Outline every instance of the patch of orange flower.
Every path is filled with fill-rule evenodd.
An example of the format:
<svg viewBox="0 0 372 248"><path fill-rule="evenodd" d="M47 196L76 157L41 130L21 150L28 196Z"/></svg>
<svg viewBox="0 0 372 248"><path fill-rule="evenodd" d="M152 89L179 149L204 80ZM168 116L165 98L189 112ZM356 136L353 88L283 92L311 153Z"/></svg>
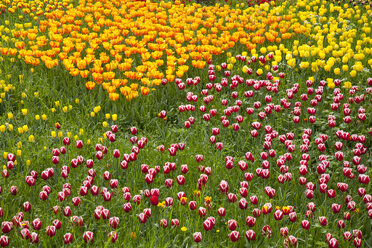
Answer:
<svg viewBox="0 0 372 248"><path fill-rule="evenodd" d="M257 6L242 10L219 5L207 7L196 4L185 6L178 1L165 3L135 2L124 0L80 0L75 7L67 0L57 2L37 1L16 0L11 2L2 0L2 4L10 13L28 15L34 19L32 24L18 24L11 31L10 39L14 41L0 47L0 54L14 56L18 55L28 64L35 66L44 64L47 68L62 67L74 76L83 78L87 89L93 90L97 84L102 86L108 93L111 100L116 101L121 93L129 101L139 95L138 87L142 95L147 95L152 87L160 85L163 78L172 83L175 78L184 76L191 67L201 69L205 67L207 61L231 48L240 45L250 50L267 41L272 43L291 38L294 34L306 32L306 28L292 20L294 15L284 15L283 8L266 5ZM138 86L132 87L127 86L127 82Z"/></svg>

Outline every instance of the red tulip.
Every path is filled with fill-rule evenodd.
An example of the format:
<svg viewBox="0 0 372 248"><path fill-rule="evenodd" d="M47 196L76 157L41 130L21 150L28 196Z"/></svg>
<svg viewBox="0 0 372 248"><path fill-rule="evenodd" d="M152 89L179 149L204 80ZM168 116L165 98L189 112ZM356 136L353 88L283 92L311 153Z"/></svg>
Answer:
<svg viewBox="0 0 372 248"><path fill-rule="evenodd" d="M220 151L223 149L223 143L221 142L217 142L216 145L216 149Z"/></svg>
<svg viewBox="0 0 372 248"><path fill-rule="evenodd" d="M9 244L9 238L7 236L3 235L0 237L0 243L1 247L7 247Z"/></svg>
<svg viewBox="0 0 372 248"><path fill-rule="evenodd" d="M243 197L247 197L248 193L248 192L247 188L240 188L239 192L240 190L240 195Z"/></svg>
<svg viewBox="0 0 372 248"><path fill-rule="evenodd" d="M303 220L301 223L302 228L308 230L310 227L310 222L307 220Z"/></svg>
<svg viewBox="0 0 372 248"><path fill-rule="evenodd" d="M108 191L102 193L102 197L104 198L104 201L110 201L111 199L111 193Z"/></svg>
<svg viewBox="0 0 372 248"><path fill-rule="evenodd" d="M118 126L116 125L112 125L111 127L111 131L114 133L118 132Z"/></svg>
<svg viewBox="0 0 372 248"><path fill-rule="evenodd" d="M123 206L124 211L126 212L130 212L132 208L130 203L128 202L129 203L125 203Z"/></svg>
<svg viewBox="0 0 372 248"><path fill-rule="evenodd" d="M60 154L60 150L57 148L53 149L52 148L52 152L53 156L59 156Z"/></svg>
<svg viewBox="0 0 372 248"><path fill-rule="evenodd" d="M262 208L262 213L265 215L269 213L271 213L272 209L272 207L271 203L265 203Z"/></svg>
<svg viewBox="0 0 372 248"><path fill-rule="evenodd" d="M150 199L151 204L156 206L157 204L158 206L159 201L157 196L153 195L152 195Z"/></svg>
<svg viewBox="0 0 372 248"><path fill-rule="evenodd" d="M207 219L203 222L203 226L206 232L207 231L208 231L212 229L213 228L213 224L212 223L209 219Z"/></svg>
<svg viewBox="0 0 372 248"><path fill-rule="evenodd" d="M338 226L340 229L345 228L345 224L344 220L340 220L336 223L338 223Z"/></svg>
<svg viewBox="0 0 372 248"><path fill-rule="evenodd" d="M71 244L73 241L73 235L70 233L66 233L63 237L64 244Z"/></svg>
<svg viewBox="0 0 372 248"><path fill-rule="evenodd" d="M317 219L319 220L319 224L323 226L326 226L327 224L327 220L325 216L321 216Z"/></svg>
<svg viewBox="0 0 372 248"><path fill-rule="evenodd" d="M177 219L172 219L171 222L171 227L174 228L178 227L180 223L181 222Z"/></svg>
<svg viewBox="0 0 372 248"><path fill-rule="evenodd" d="M229 235L230 238L232 242L237 242L239 239L239 232L237 231L232 231Z"/></svg>
<svg viewBox="0 0 372 248"><path fill-rule="evenodd" d="M62 226L62 222L59 220L57 219L53 221L53 227L54 225L57 230L61 228Z"/></svg>
<svg viewBox="0 0 372 248"><path fill-rule="evenodd" d="M246 220L246 223L249 227L253 227L254 226L256 222L256 218L252 217L253 216L248 216Z"/></svg>
<svg viewBox="0 0 372 248"><path fill-rule="evenodd" d="M370 194L366 194L365 196L364 194L363 201L363 202L367 204L367 203L372 202L372 196Z"/></svg>
<svg viewBox="0 0 372 248"><path fill-rule="evenodd" d="M277 210L274 212L274 216L275 220L281 220L283 217L283 212L281 210Z"/></svg>
<svg viewBox="0 0 372 248"><path fill-rule="evenodd" d="M345 220L350 220L351 216L349 212L344 212L343 215Z"/></svg>
<svg viewBox="0 0 372 248"><path fill-rule="evenodd" d="M272 231L269 225L265 225L262 229L262 235L267 237L269 239L272 235Z"/></svg>
<svg viewBox="0 0 372 248"><path fill-rule="evenodd" d="M288 237L288 246L291 247L296 247L297 245L297 238L291 235Z"/></svg>
<svg viewBox="0 0 372 248"><path fill-rule="evenodd" d="M360 238L356 237L355 239L354 237L354 246L357 247L361 247L362 245L362 240Z"/></svg>
<svg viewBox="0 0 372 248"><path fill-rule="evenodd" d="M287 227L282 227L281 229L280 227L280 232L281 236L285 237L288 236L289 231Z"/></svg>
<svg viewBox="0 0 372 248"><path fill-rule="evenodd" d="M132 197L130 193L131 192L126 192L122 191L124 192L123 195L124 199L127 201L129 201Z"/></svg>
<svg viewBox="0 0 372 248"><path fill-rule="evenodd" d="M7 158L8 161L10 161L14 162L15 160L15 155L12 153L8 153Z"/></svg>
<svg viewBox="0 0 372 248"><path fill-rule="evenodd" d="M24 202L22 206L24 211L27 212L29 212L31 209L31 204L28 202Z"/></svg>
<svg viewBox="0 0 372 248"><path fill-rule="evenodd" d="M118 236L118 232L115 231L111 231L108 235L109 240L111 238L112 243L115 243L117 240Z"/></svg>
<svg viewBox="0 0 372 248"><path fill-rule="evenodd" d="M194 233L193 234L193 238L196 243L197 243L201 242L202 238L202 236L201 232L196 232Z"/></svg>
<svg viewBox="0 0 372 248"><path fill-rule="evenodd" d="M71 216L71 208L68 206L66 206L63 210L63 212L64 216L69 217L67 216Z"/></svg>
<svg viewBox="0 0 372 248"><path fill-rule="evenodd" d="M47 200L48 196L48 193L45 191L41 191L39 195L40 199L44 201Z"/></svg>
<svg viewBox="0 0 372 248"><path fill-rule="evenodd" d="M255 196L251 196L250 198L250 202L255 205L258 204L258 200L257 196L253 195Z"/></svg>
<svg viewBox="0 0 372 248"><path fill-rule="evenodd" d="M273 198L275 195L275 189L272 188L268 186L264 188L266 189L265 190L266 194L270 197L268 198Z"/></svg>
<svg viewBox="0 0 372 248"><path fill-rule="evenodd" d="M2 232L5 234L10 232L13 228L13 223L11 222L6 221L2 222Z"/></svg>
<svg viewBox="0 0 372 248"><path fill-rule="evenodd" d="M80 149L83 147L83 142L81 140L77 140L76 142L76 146L79 150Z"/></svg>
<svg viewBox="0 0 372 248"><path fill-rule="evenodd" d="M254 129L259 130L261 127L261 123L257 122L253 122L252 125L252 126Z"/></svg>
<svg viewBox="0 0 372 248"><path fill-rule="evenodd" d="M47 226L46 231L47 236L52 237L56 234L56 227L54 226Z"/></svg>
<svg viewBox="0 0 372 248"><path fill-rule="evenodd" d="M116 229L119 225L119 218L117 217L113 217L109 219L109 223L112 228Z"/></svg>
<svg viewBox="0 0 372 248"><path fill-rule="evenodd" d="M52 159L52 163L54 164L58 164L59 162L59 156L53 156Z"/></svg>
<svg viewBox="0 0 372 248"><path fill-rule="evenodd" d="M220 183L220 189L221 193L225 194L223 193L227 194L229 187L228 183L226 181L222 180Z"/></svg>
<svg viewBox="0 0 372 248"><path fill-rule="evenodd" d="M191 201L190 200L189 205L190 210L195 210L197 206L197 205L196 201Z"/></svg>
<svg viewBox="0 0 372 248"><path fill-rule="evenodd" d="M33 232L29 234L28 237L31 243L33 244L37 244L39 241L39 234L34 232Z"/></svg>
<svg viewBox="0 0 372 248"><path fill-rule="evenodd" d="M256 236L255 232L253 230L250 230L246 231L245 235L248 241L254 241Z"/></svg>
<svg viewBox="0 0 372 248"><path fill-rule="evenodd" d="M159 195L159 189L158 188L155 188L151 189L151 195L156 196L158 197Z"/></svg>
<svg viewBox="0 0 372 248"><path fill-rule="evenodd" d="M109 219L110 215L110 210L103 208L102 211L102 218L105 219ZM115 219L114 221L116 221Z"/></svg>
<svg viewBox="0 0 372 248"><path fill-rule="evenodd" d="M117 149L116 148L113 152L113 156L116 158L119 158L120 156L120 151Z"/></svg>
<svg viewBox="0 0 372 248"><path fill-rule="evenodd" d="M237 201L237 196L235 194L231 193L230 194L229 192L228 197L229 202L233 202L232 203Z"/></svg>
<svg viewBox="0 0 372 248"><path fill-rule="evenodd" d="M165 200L165 203L167 207L168 207L172 206L174 201L173 198L169 197L168 196Z"/></svg>
<svg viewBox="0 0 372 248"><path fill-rule="evenodd" d="M291 222L293 222L297 221L297 217L296 212L293 212L289 213L289 218Z"/></svg>
<svg viewBox="0 0 372 248"><path fill-rule="evenodd" d="M329 243L329 248L338 248L339 246L337 239L333 238L330 239L328 245Z"/></svg>
<svg viewBox="0 0 372 248"><path fill-rule="evenodd" d="M177 179L177 183L180 185L184 185L185 183L185 177L182 175L178 175L176 179Z"/></svg>
<svg viewBox="0 0 372 248"><path fill-rule="evenodd" d="M86 231L83 235L83 238L86 243L90 243L93 242L94 238L94 233L90 231Z"/></svg>
<svg viewBox="0 0 372 248"><path fill-rule="evenodd" d="M362 174L361 173L358 177L359 182L364 184L368 184L370 180L368 175Z"/></svg>
<svg viewBox="0 0 372 248"><path fill-rule="evenodd" d="M253 174L251 173L246 173L245 172L244 177L247 181L252 181L253 177Z"/></svg>
<svg viewBox="0 0 372 248"><path fill-rule="evenodd" d="M335 214L340 212L341 206L341 205L335 203L333 204L332 205L332 210L334 214L335 212Z"/></svg>
<svg viewBox="0 0 372 248"><path fill-rule="evenodd" d="M220 216L223 217L226 215L226 211L225 208L221 207L217 210L217 211Z"/></svg>
<svg viewBox="0 0 372 248"><path fill-rule="evenodd" d="M102 209L100 208L96 208L94 211L94 217L96 220L100 220L102 216Z"/></svg>
<svg viewBox="0 0 372 248"><path fill-rule="evenodd" d="M237 224L238 224L236 220L231 219L231 221L230 219L227 223L229 230L233 231L234 230L237 228Z"/></svg>
<svg viewBox="0 0 372 248"><path fill-rule="evenodd" d="M164 119L167 115L167 112L164 110L163 110L158 114L159 118L160 118Z"/></svg>
<svg viewBox="0 0 372 248"><path fill-rule="evenodd" d="M206 209L202 207L199 207L199 208L198 212L200 217L204 217L206 214Z"/></svg>
<svg viewBox="0 0 372 248"><path fill-rule="evenodd" d="M362 164L360 165L358 165L357 169L358 173L363 174L365 174L367 170L367 167Z"/></svg>
<svg viewBox="0 0 372 248"><path fill-rule="evenodd" d="M81 201L79 197L74 197L72 200L72 201L74 205L75 206L79 206L81 202Z"/></svg>
<svg viewBox="0 0 372 248"><path fill-rule="evenodd" d="M169 148L168 150L171 156L175 156L177 151L177 149L173 147Z"/></svg>
<svg viewBox="0 0 372 248"><path fill-rule="evenodd" d="M110 142L115 142L116 140L116 135L115 134L110 132L109 135L106 136L109 138Z"/></svg>

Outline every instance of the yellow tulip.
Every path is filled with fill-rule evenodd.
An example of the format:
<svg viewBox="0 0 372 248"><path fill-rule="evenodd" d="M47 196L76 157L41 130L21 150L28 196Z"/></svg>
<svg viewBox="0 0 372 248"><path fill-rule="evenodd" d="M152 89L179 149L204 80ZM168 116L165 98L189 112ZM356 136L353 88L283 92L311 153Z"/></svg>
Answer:
<svg viewBox="0 0 372 248"><path fill-rule="evenodd" d="M22 128L24 132L28 132L28 130L29 130L27 125L23 125Z"/></svg>
<svg viewBox="0 0 372 248"><path fill-rule="evenodd" d="M343 87L347 89L350 89L352 86L351 82L347 81L348 82L344 82Z"/></svg>

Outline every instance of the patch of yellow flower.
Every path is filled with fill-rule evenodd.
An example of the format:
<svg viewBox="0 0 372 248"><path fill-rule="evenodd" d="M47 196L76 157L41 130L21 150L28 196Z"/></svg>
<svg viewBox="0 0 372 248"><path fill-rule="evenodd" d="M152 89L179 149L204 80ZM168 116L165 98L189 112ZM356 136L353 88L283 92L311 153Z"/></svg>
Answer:
<svg viewBox="0 0 372 248"><path fill-rule="evenodd" d="M159 202L157 206L163 208L166 206L165 203L165 201L161 202Z"/></svg>

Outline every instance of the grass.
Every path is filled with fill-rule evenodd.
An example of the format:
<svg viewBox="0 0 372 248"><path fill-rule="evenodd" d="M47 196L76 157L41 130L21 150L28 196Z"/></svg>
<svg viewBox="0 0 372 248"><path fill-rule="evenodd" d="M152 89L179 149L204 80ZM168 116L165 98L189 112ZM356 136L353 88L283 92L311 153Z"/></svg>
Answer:
<svg viewBox="0 0 372 248"><path fill-rule="evenodd" d="M209 80L207 67L201 70L192 67L182 76L183 83L188 78L201 77L201 83L181 91L174 82L152 89L148 96L141 96L128 101L122 96L116 101L111 101L103 88L98 84L94 90L87 90L85 86L86 79L71 76L61 64L51 69L41 66L31 66L16 57L2 56L0 64L0 79L5 80L1 87L0 122L7 129L1 133L0 154L4 154L2 161L5 171L8 153L15 153L17 162L14 170L9 170L10 178L0 178L2 190L0 205L4 212L0 221L10 221L19 211L23 212L25 221L32 222L36 217L42 220L42 229L38 232L40 240L37 246L46 247L55 247L63 245L63 234L70 232L74 236L73 246L87 246L82 238L85 231L94 231L94 246L185 247L193 246L262 247L279 247L287 239L279 234L280 227L288 226L289 234L298 238L298 247L328 247L323 237L329 232L337 239L341 247L351 247L353 240L346 242L342 236L344 231L362 230L363 247L372 247L371 220L362 197L358 196L357 189L364 186L367 194L371 194L371 184L361 184L358 179L357 165L353 164L355 142L338 139L334 132L339 129L366 136L366 154L360 155L363 164L367 167L372 164L370 131L371 125L371 94L366 93L370 56L367 52L361 61L365 69L355 79L347 71L338 75L321 67L316 73L309 68L299 68L302 61L317 62L317 56L296 56L295 66L290 67L283 53L283 61L279 63L279 71L286 73L276 94L263 89L255 91L252 99L244 97L244 92L253 88L243 83L234 89L225 86L220 93L210 89L214 99L211 103L204 103L201 91ZM351 124L344 123L343 104L348 102L349 89L339 86L344 97L338 110L332 112L329 106L334 100L334 87L329 81L324 88L323 98L316 106L316 121L313 125L307 120L310 115L306 112L311 103L300 100L300 96L307 93L306 81L313 76L314 89L318 87L320 80L339 78L358 86L357 95L365 94L365 101L360 104L351 104ZM104 171L109 171L119 182L118 189L112 189L112 201L106 201L100 196L80 196L79 189L89 172L84 163L70 170L68 179L61 178L61 166L70 164L79 155L94 160L94 169L97 174L92 183L101 189L110 187L110 183L103 178ZM277 152L274 158L260 159L260 153L269 150L263 148L265 136L263 128L268 124L280 135L292 132L295 136L293 142L296 148L291 160L285 163L293 177L291 181L280 184L276 178L283 174L275 163L289 151L276 137L270 146ZM266 69L258 63L251 64L254 73L250 76L242 72L243 62L229 62L233 56L247 52L246 46L239 44L222 54L213 57L212 64L217 66L224 62L232 65L231 74L261 80L265 79ZM300 150L304 129L312 129L310 139L307 181L316 184L313 200L305 197L305 186L299 184L299 165L303 154ZM280 105L281 98L288 98L286 91L296 83L300 84L298 92L290 101L292 107L270 115L261 121L256 114L266 106L265 95L272 95L274 105ZM134 145L130 142L132 125L139 129L138 138L146 137L149 143L139 151L137 160L129 163L128 169L122 171L120 163L124 154L130 154ZM336 198L329 198L319 192L319 176L317 172L320 154L326 154L329 165L327 172L331 177L327 187L336 190ZM94 220L94 209L100 205L110 210L110 217L116 216L120 218L117 244L111 244L107 234L113 230L107 220ZM239 112L228 117L230 124L228 128L222 127L220 117L227 107L221 105L221 99L229 99L228 107L236 105L232 95L233 90L237 92L242 104ZM159 188L161 203L167 196L174 199L173 207L151 206L149 199L143 195L144 189ZM245 172L253 173L254 177L248 187L248 209L239 209L239 188ZM342 162L336 160L334 144L337 140L343 142L344 160L350 161L355 178L351 179L343 175ZM308 34L301 34L281 42L288 51L296 51L294 41L298 41L299 45L316 44L316 38ZM266 203L272 203L273 209L272 214L259 216L254 227L248 228L245 223L254 208L261 208ZM281 208L288 205L294 206L298 220L292 224L287 215L280 221L274 221L273 214L276 206ZM123 211L122 189L125 185L130 188L131 196L142 195L141 204L137 205L131 200L132 210L128 214ZM82 216L85 224L81 227L70 225L70 217L65 217L61 212L55 215L52 210L52 206L71 207L73 216ZM52 164L52 149L63 146L62 138L70 135L71 143L57 165ZM20 227L15 227L9 234L10 246L27 246L30 242L20 237ZM142 163L152 168L159 164L160 171L149 186L144 179L146 174L141 172ZM239 243L232 243L227 235L231 232L226 224L230 218L238 221ZM203 173L201 165L211 168L212 172L198 197L194 191L198 189L198 180ZM62 220L62 227L52 239L46 235L45 228L56 219ZM222 179L229 183L230 193L237 194L238 201L231 203L226 195L221 194L219 186ZM188 201L197 201L197 210L193 211L179 203L177 195L181 191L185 192ZM202 105L217 110L218 115L206 123L199 109ZM263 167L263 160L270 161L270 179L256 176L256 169ZM224 144L221 152L209 140L213 127L219 127L221 132L216 141ZM57 193L63 189L63 183L71 183L71 196L60 203ZM188 164L189 172L185 175L186 185L178 185L176 179L182 164ZM199 217L198 208L205 207L206 196L211 196L213 206L203 218ZM294 102L301 102L301 121L297 124L292 121ZM115 142L110 142L104 134L114 123L119 128ZM39 174L35 186L29 188L24 179L33 169ZM181 142L187 145L183 151L177 151L177 156L170 156L167 150L171 145ZM299 2L289 3L283 15L297 9L296 14L307 9ZM109 151L102 160L96 159L96 142L106 146ZM0 24L10 21L10 26L19 21L14 14L7 13L0 16ZM216 220L215 227L210 231L203 230L203 223L208 216L214 216ZM50 185L52 192L46 201L41 201L38 195L44 185ZM360 212L349 211L344 199L350 193ZM326 149L324 153L319 151L315 139L325 133L329 138L324 142ZM151 208L152 213L145 224L139 224L138 216L146 208ZM355 38L350 44L354 49L368 34L358 29ZM337 221L343 219L343 211L352 214L343 231L337 227ZM259 100L263 106L251 116L246 114L245 109ZM312 200L317 206L313 219L305 217L307 206ZM261 235L261 228L268 223L274 231L270 240ZM253 121L258 121L263 125L256 139L251 136ZM176 163L176 170L167 175L162 171L166 162ZM196 112L179 112L178 106L193 103ZM239 131L234 131L231 125L239 113L243 118ZM54 176L44 181L40 176L48 168L54 168ZM248 241L243 233L252 228L256 234L256 241ZM275 197L270 199L263 190L267 185L276 189ZM342 204L342 212L334 215L330 209L332 203ZM233 170L226 170L225 159L228 155L234 158ZM362 105L365 109L367 118L362 122L358 121L358 110ZM337 182L346 182L349 186L347 193L337 190ZM196 103L186 101L187 91L197 95L199 99ZM248 170L243 173L236 164L241 160L248 162ZM202 232L202 242L198 244L193 241L193 232ZM336 127L332 129L328 126L329 114L336 117ZM191 115L196 121L189 130L183 126ZM307 218L311 223L310 230L301 229L301 222ZM320 226L318 216L326 216L329 222L326 227ZM28 200L32 206L31 212L24 212L21 205ZM248 151L255 155L255 162L246 161L244 154ZM224 70L215 69L216 82L220 83ZM80 197L83 203L78 207L73 207L72 197ZM180 219L180 228L170 228L171 219ZM370 16L367 9L359 7L367 19L366 26L370 25ZM220 207L226 208L226 217L219 217L216 210ZM168 219L169 225L165 230L159 226L162 218ZM15 196L9 192L12 185L18 186L19 193ZM249 196L258 196L257 207L249 202ZM168 111L166 120L160 119L157 114L164 110ZM167 188L163 182L171 177L174 186ZM83 149L76 149L75 140L83 140ZM112 155L114 149L120 149L120 158L116 159ZM348 20L358 27L362 26L355 17ZM199 164L194 157L200 153L205 157ZM165 153L159 153L156 149L160 145L165 145ZM260 67L265 71L261 77L254 74ZM351 58L347 64L351 68L357 60ZM299 14L296 20L302 24L306 23ZM344 63L336 60L335 67L341 67ZM273 44L267 41L260 47L268 47ZM368 42L364 42L362 48L367 51ZM315 32L316 25L311 25L310 32ZM330 3L325 3L325 9L330 10ZM312 7L322 5L315 1ZM324 47L332 45L325 40ZM370 167L365 174L371 176ZM326 16L337 18L335 13ZM60 123L60 130L55 127L56 123ZM181 231L181 227L186 227L187 231ZM142 62L138 56L136 63ZM337 40L342 42L339 34Z"/></svg>

